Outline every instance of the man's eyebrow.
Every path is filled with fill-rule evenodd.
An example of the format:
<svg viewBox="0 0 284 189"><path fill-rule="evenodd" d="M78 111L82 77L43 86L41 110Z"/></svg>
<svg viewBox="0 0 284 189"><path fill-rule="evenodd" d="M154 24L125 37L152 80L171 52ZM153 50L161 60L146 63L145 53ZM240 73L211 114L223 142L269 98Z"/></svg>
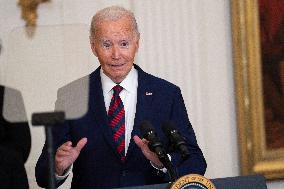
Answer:
<svg viewBox="0 0 284 189"><path fill-rule="evenodd" d="M127 38L119 40L119 42L124 41L125 41L129 42L133 40L132 38Z"/></svg>
<svg viewBox="0 0 284 189"><path fill-rule="evenodd" d="M105 39L103 38L99 40L102 42L111 41L109 39Z"/></svg>
<svg viewBox="0 0 284 189"><path fill-rule="evenodd" d="M134 40L131 38L125 38L123 39L118 40L118 42L121 42L123 41L130 42ZM98 40L100 41L98 42L112 42L110 39L102 38Z"/></svg>

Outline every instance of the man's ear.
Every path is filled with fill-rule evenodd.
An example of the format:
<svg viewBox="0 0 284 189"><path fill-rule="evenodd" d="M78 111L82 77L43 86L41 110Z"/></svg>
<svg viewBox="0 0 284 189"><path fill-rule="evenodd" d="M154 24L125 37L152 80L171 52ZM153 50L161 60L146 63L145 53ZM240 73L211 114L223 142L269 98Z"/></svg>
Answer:
<svg viewBox="0 0 284 189"><path fill-rule="evenodd" d="M97 54L95 44L93 41L91 44L91 48L94 55L97 57Z"/></svg>
<svg viewBox="0 0 284 189"><path fill-rule="evenodd" d="M136 41L136 45L135 43L136 47L136 54L138 52L139 46L140 37L138 37Z"/></svg>
<svg viewBox="0 0 284 189"><path fill-rule="evenodd" d="M97 57L97 55L94 39L93 41L92 37L90 37L90 43L93 54Z"/></svg>

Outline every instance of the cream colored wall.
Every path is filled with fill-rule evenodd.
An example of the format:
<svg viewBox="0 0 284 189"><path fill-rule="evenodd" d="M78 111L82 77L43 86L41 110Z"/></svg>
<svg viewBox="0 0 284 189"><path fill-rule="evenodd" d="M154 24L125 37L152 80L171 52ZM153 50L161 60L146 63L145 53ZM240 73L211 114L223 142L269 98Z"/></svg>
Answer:
<svg viewBox="0 0 284 189"><path fill-rule="evenodd" d="M211 178L234 176L239 175L239 162L237 144L237 137L233 75L233 69L231 43L230 16L229 0L217 0L213 1L203 0L181 0L177 1L167 0L145 0L141 1L121 0L52 0L51 2L40 5L38 10L39 16L38 25L84 24L88 25L93 14L98 10L106 6L114 4L122 5L134 11L136 15L141 33L140 49L136 61L144 70L171 81L181 87L190 119L196 132L199 143L207 160L208 166L206 177ZM15 1L5 0L0 0L0 36L4 48L3 53L0 57L0 81L4 82L13 81L15 86L20 79L15 77L8 79L2 69L7 68L8 55L6 51L10 42L11 31L16 27L24 26L24 22L20 18L20 10ZM34 189L38 188L35 183L34 168L44 141L44 136L42 128L31 127L32 133L32 150L26 166L29 175L30 187ZM93 70L98 64L97 60L92 56L85 44L80 44L77 49L86 49L87 55L83 53L84 61L71 64L70 76L62 77L58 85L79 77ZM28 87L24 95L29 114L38 103L32 102ZM268 183L270 189L279 189L283 187L284 181ZM46 96L49 101L42 102L46 107L55 100L55 92ZM61 188L69 188L70 180ZM28 64L23 64L24 68Z"/></svg>

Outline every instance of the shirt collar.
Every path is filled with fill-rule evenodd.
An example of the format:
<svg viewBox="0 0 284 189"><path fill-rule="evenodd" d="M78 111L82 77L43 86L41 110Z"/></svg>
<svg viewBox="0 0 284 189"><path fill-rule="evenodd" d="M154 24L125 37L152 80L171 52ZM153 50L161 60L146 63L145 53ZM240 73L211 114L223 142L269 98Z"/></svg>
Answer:
<svg viewBox="0 0 284 189"><path fill-rule="evenodd" d="M130 71L126 77L119 85L121 86L127 91L131 93L135 92L137 90L138 82L138 74L136 69L135 69L133 65ZM111 80L108 76L104 74L102 69L101 67L100 71L102 86L103 92L105 93L109 93L115 85L117 85L116 83Z"/></svg>

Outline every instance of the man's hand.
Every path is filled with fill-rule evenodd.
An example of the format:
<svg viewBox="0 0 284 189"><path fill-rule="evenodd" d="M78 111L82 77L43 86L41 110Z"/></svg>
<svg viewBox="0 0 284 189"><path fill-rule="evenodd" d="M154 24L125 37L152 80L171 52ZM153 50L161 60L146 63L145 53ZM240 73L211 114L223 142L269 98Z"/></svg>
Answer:
<svg viewBox="0 0 284 189"><path fill-rule="evenodd" d="M57 149L55 157L55 170L57 175L63 175L64 171L73 164L78 157L82 148L84 147L87 142L87 138L82 138L77 144L75 147L72 147L72 143L73 142L69 141L63 144Z"/></svg>
<svg viewBox="0 0 284 189"><path fill-rule="evenodd" d="M143 139L141 140L136 134L133 138L138 147L139 147L144 155L148 160L152 162L152 164L156 166L158 168L162 168L164 167L160 160L159 160L157 155L149 149L148 144L150 142L145 139Z"/></svg>

